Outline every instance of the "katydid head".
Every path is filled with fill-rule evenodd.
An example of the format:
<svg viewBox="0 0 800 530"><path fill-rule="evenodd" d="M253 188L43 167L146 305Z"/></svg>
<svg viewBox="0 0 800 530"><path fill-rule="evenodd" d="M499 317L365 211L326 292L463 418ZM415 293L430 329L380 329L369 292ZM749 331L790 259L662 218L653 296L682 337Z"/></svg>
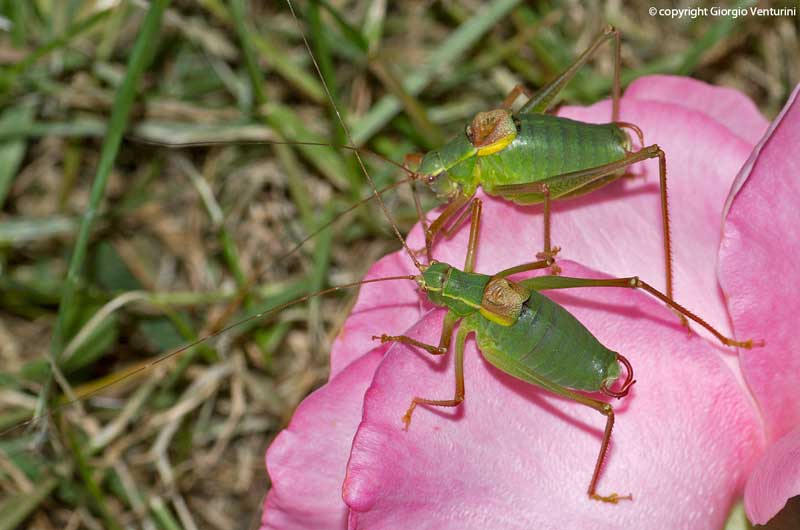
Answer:
<svg viewBox="0 0 800 530"><path fill-rule="evenodd" d="M438 151L431 151L425 155L416 178L425 183L436 195L440 200L449 201L458 194L460 190L460 186L457 182L450 178L441 161Z"/></svg>
<svg viewBox="0 0 800 530"><path fill-rule="evenodd" d="M474 187L473 179L477 156L485 156L499 152L513 142L517 135L518 127L513 115L509 110L497 109L491 111L478 113L466 127L464 133L456 136L439 149L429 151L422 159L414 178L423 182L431 188L441 200L449 201L459 194L465 194L464 189Z"/></svg>
<svg viewBox="0 0 800 530"><path fill-rule="evenodd" d="M444 201L449 201L462 192L464 182L468 182L471 178L474 167L477 150L464 134L460 134L438 149L432 150L425 154L415 175L415 179L424 183L434 191L438 198Z"/></svg>
<svg viewBox="0 0 800 530"><path fill-rule="evenodd" d="M437 305L445 305L442 296L442 291L448 272L452 267L447 263L432 261L422 272L422 274L416 277L416 281L420 289L424 291L432 302Z"/></svg>

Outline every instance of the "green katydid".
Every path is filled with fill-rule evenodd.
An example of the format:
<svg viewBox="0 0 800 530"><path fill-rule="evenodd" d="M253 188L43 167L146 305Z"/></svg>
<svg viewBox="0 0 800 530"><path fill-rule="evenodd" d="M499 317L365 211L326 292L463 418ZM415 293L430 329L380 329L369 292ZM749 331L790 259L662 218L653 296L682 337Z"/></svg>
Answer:
<svg viewBox="0 0 800 530"><path fill-rule="evenodd" d="M384 342L399 342L421 348L434 355L448 354L454 331L458 328L455 343L455 390L452 399L413 398L401 419L407 430L417 406L457 407L465 400L465 383L463 371L464 351L468 335L474 335L479 349L488 362L507 374L557 395L594 409L606 417L605 429L587 492L591 499L613 504L633 496L616 494L600 495L596 490L599 474L606 456L615 419L613 407L608 403L585 395L580 392L600 392L615 398L625 397L634 383L632 366L624 356L605 347L568 311L542 294L544 290L589 287L609 287L641 289L665 303L676 312L702 326L726 346L750 348L757 344L753 340L738 341L723 335L704 320L637 277L594 279L549 275L514 281L508 278L516 274L551 267L555 261L550 257L509 268L491 275L474 272L482 203L479 198L472 200L469 213L471 218L468 247L463 271L449 264L432 260L427 264L421 264L406 244L374 185L370 175L364 168L364 173L397 237L420 275L379 278L333 287L307 295L250 317L166 354L95 389L89 395L94 394L228 330L317 296L364 284L385 281L413 280L434 305L447 308L438 345L422 343L412 337L384 335L373 337ZM620 364L625 367L624 380ZM616 390L611 388L622 379Z"/></svg>
<svg viewBox="0 0 800 530"><path fill-rule="evenodd" d="M605 347L567 310L539 292L543 290L589 287L609 287L641 289L665 303L676 312L704 327L726 346L750 348L757 344L753 340L738 341L725 336L701 318L637 277L594 279L547 275L514 282L508 278L517 273L550 267L553 263L552 257L514 267L489 275L473 272L482 203L476 198L470 207L471 223L467 255L463 270L434 260L426 266L419 265L421 273L415 280L432 303L447 309L438 345L426 344L404 335L373 337L384 342L399 342L422 348L435 356L446 354L457 326L455 350L455 391L452 399L413 398L402 419L407 430L416 406L457 407L466 399L463 363L465 344L469 335L474 335L478 348L486 360L505 373L557 395L594 409L606 417L606 425L587 492L591 499L612 503L625 499L632 499L632 495L599 495L596 490L599 474L605 459L615 419L613 407L608 403L583 395L577 391L600 392L615 398L624 397L634 383L632 366L624 356ZM611 386L622 378L620 363L626 367L625 377L618 389L612 391Z"/></svg>

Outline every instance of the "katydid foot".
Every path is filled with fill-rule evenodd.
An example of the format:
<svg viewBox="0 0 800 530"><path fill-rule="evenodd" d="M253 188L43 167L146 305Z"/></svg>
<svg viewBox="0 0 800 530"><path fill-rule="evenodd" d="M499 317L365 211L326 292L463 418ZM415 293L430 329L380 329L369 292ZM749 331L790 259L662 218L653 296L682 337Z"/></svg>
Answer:
<svg viewBox="0 0 800 530"><path fill-rule="evenodd" d="M416 249L412 249L412 254L416 257L425 257L427 254L427 247L421 247L423 248Z"/></svg>
<svg viewBox="0 0 800 530"><path fill-rule="evenodd" d="M555 256L560 252L561 248L557 246L551 248L548 250L543 250L542 252L538 252L536 255L537 260L548 260L552 262L550 267L550 271L552 275L557 275L561 272L561 268L556 264L555 260Z"/></svg>
<svg viewBox="0 0 800 530"><path fill-rule="evenodd" d="M633 501L632 494L621 496L617 493L613 493L607 496L603 496L595 493L589 493L589 497L593 500L613 504L617 504L621 500L626 500Z"/></svg>
<svg viewBox="0 0 800 530"><path fill-rule="evenodd" d="M690 326L689 327L689 322L687 318L679 311L674 308L670 308L673 313L677 316L681 324L688 335L692 335L692 330Z"/></svg>
<svg viewBox="0 0 800 530"><path fill-rule="evenodd" d="M405 414L403 415L402 419L404 426L403 430L407 432L409 428L411 421L413 412L417 405L417 401L412 401L412 402Z"/></svg>
<svg viewBox="0 0 800 530"><path fill-rule="evenodd" d="M750 349L756 347L765 347L765 340L757 340L749 339L742 341L737 341L726 337L723 341L727 346L740 347L746 349Z"/></svg>

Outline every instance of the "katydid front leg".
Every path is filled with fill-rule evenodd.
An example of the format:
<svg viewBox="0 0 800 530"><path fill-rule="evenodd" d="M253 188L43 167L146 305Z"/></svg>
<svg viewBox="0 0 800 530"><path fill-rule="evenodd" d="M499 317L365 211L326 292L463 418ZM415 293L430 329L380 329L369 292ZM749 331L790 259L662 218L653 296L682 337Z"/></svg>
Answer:
<svg viewBox="0 0 800 530"><path fill-rule="evenodd" d="M410 425L412 415L417 405L421 404L440 407L455 407L459 405L464 401L465 395L465 391L463 365L464 353L466 337L469 331L466 327L459 330L456 340L455 375L455 389L453 399L444 400L424 398L416 396L412 399L411 404L402 418L407 432Z"/></svg>
<svg viewBox="0 0 800 530"><path fill-rule="evenodd" d="M464 399L463 356L464 345L467 332L466 328L459 331L457 339L456 370L456 386L455 397L451 400L434 400L415 396L403 417L406 431L409 426L413 412L418 404L425 404L434 406L453 407L461 403ZM433 346L404 335L398 336L381 335L380 339L382 343L391 341L403 343L422 348L434 355L442 355L447 353L454 328L461 319L454 311L450 310L444 316L439 346ZM464 265L464 271L470 273L474 270L478 236L482 211L482 200L474 198L470 209L471 221L467 252ZM539 264L527 264L528 270L535 268Z"/></svg>
<svg viewBox="0 0 800 530"><path fill-rule="evenodd" d="M465 195L456 195L446 206L442 212L425 230L425 241L430 263L431 259L433 242L440 232L449 238L454 234L457 229L463 222L471 210L470 203L471 196Z"/></svg>
<svg viewBox="0 0 800 530"><path fill-rule="evenodd" d="M404 335L396 336L381 335L380 337L374 335L372 339L379 339L382 343L391 342L398 342L421 348L433 355L443 355L447 353L455 326L461 320L453 311L448 311L444 317L441 334L438 346L425 343ZM461 403L464 397L463 362L464 337L462 337L460 332L457 341L456 370L456 390L455 397L451 400L434 400L418 397L414 397L402 420L404 424L404 430L408 430L413 412L418 404L424 404L436 406L453 407Z"/></svg>

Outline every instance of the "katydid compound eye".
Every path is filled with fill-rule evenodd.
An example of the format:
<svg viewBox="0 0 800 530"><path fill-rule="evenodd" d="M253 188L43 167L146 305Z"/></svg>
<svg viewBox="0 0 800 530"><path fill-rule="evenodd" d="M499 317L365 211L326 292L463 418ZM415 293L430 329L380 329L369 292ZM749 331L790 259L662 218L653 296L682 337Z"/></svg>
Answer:
<svg viewBox="0 0 800 530"><path fill-rule="evenodd" d="M441 173L437 173L439 174L432 175L428 175L426 179L429 184L431 184L435 182L437 180Z"/></svg>

